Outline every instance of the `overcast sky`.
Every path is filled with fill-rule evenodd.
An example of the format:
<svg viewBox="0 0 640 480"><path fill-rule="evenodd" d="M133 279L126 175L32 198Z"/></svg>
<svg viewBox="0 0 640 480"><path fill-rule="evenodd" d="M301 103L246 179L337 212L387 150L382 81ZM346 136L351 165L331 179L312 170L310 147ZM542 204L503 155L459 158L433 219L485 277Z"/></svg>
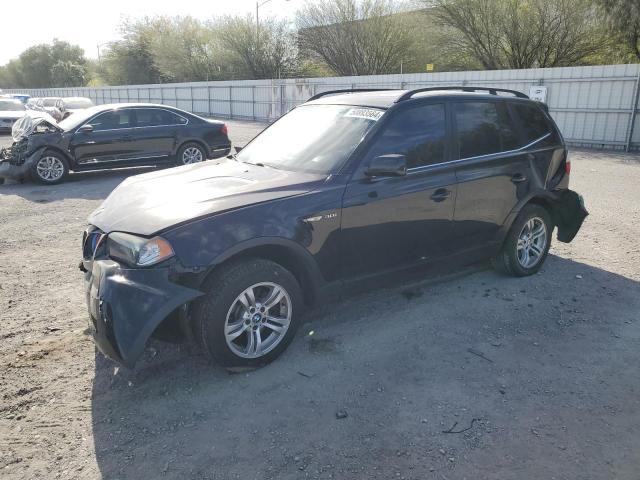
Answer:
<svg viewBox="0 0 640 480"><path fill-rule="evenodd" d="M255 12L255 0L108 0L103 2L72 0L38 0L30 2L20 2L13 0L2 0L0 9L2 40L0 44L0 65L4 64L32 45L51 42L55 38L79 45L84 49L87 57L97 58L97 45L114 40L118 38L118 26L123 17L139 17L159 15L189 15L202 19L225 14L242 14ZM304 0L271 0L260 8L260 16L276 16L293 18L296 9L302 5Z"/></svg>

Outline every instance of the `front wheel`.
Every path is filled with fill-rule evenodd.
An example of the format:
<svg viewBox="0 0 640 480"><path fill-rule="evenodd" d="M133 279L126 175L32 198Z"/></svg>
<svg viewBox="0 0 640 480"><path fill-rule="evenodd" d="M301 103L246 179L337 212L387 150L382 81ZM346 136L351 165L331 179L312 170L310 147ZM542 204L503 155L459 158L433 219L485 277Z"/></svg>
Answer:
<svg viewBox="0 0 640 480"><path fill-rule="evenodd" d="M204 285L205 296L196 301L193 308L194 332L210 356L224 367L256 367L264 365L274 360L286 349L294 336L297 328L302 304L301 289L294 275L276 263L262 259L249 259L223 267L210 278Z"/></svg>
<svg viewBox="0 0 640 480"><path fill-rule="evenodd" d="M515 221L510 230L499 254L492 259L492 264L497 271L514 276L526 276L534 274L540 269L546 258L550 247L553 224L547 210L539 205L531 204L524 207Z"/></svg>
<svg viewBox="0 0 640 480"><path fill-rule="evenodd" d="M68 164L65 158L61 155L55 152L45 151L40 158L31 168L31 175L34 181L43 184L56 184L62 182L67 175L69 170Z"/></svg>

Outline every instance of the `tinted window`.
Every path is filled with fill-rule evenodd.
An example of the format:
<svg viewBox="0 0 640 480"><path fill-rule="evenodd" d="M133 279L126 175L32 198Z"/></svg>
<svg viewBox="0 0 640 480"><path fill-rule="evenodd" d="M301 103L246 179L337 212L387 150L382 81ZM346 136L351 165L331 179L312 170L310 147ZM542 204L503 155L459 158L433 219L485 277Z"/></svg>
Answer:
<svg viewBox="0 0 640 480"><path fill-rule="evenodd" d="M108 130L131 127L131 110L116 110L103 113L95 118L90 122L93 127L94 131Z"/></svg>
<svg viewBox="0 0 640 480"><path fill-rule="evenodd" d="M151 126L175 125L187 123L185 119L171 112L161 109L136 109L136 126L140 127Z"/></svg>
<svg viewBox="0 0 640 480"><path fill-rule="evenodd" d="M446 128L445 121L445 109L444 104L430 104L415 107L399 112L391 119L377 139L369 154L370 158L387 154L405 154L407 159L407 168L411 168L438 163L445 161Z"/></svg>
<svg viewBox="0 0 640 480"><path fill-rule="evenodd" d="M514 110L520 119L525 140L527 144L539 139L551 131L548 121L540 108L530 105L513 105Z"/></svg>
<svg viewBox="0 0 640 480"><path fill-rule="evenodd" d="M505 102L466 102L456 104L454 113L457 130L457 142L460 158L466 158L512 150L518 148L518 140L514 126Z"/></svg>

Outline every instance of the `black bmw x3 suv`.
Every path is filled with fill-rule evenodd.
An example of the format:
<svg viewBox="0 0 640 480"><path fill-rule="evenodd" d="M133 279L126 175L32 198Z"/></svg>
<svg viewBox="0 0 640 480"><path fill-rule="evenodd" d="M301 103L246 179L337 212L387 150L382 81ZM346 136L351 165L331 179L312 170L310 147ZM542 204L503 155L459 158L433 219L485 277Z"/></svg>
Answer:
<svg viewBox="0 0 640 480"><path fill-rule="evenodd" d="M303 308L318 301L331 287L355 279L455 257L473 261L490 258L499 271L520 277L538 272L548 253L554 227L559 241L571 242L587 214L580 196L568 189L570 166L563 138L544 106L515 91L462 87L373 91L333 91L317 95L267 128L236 155L219 160L131 177L118 186L90 218L83 240L83 262L91 329L100 351L128 367L134 366L151 334L173 324L188 338L196 340L217 362L228 367L259 366L278 357L292 340Z"/></svg>
<svg viewBox="0 0 640 480"><path fill-rule="evenodd" d="M23 132L14 132L15 141L10 150L0 155L0 178L31 179L39 183L54 184L62 182L70 170L79 171L155 165L185 165L227 155L231 147L226 126L223 122L203 118L188 112L168 106L142 103L98 105L75 113L58 123L41 119L19 123L18 128L24 124Z"/></svg>

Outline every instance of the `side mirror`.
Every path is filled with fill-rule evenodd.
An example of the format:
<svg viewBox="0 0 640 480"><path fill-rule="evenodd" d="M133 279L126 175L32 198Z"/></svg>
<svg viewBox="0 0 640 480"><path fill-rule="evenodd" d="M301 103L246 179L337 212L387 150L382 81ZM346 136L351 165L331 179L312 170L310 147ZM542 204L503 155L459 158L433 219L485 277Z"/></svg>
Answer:
<svg viewBox="0 0 640 480"><path fill-rule="evenodd" d="M365 171L365 175L369 177L389 177L402 176L406 175L407 168L405 155L399 154L388 154L373 158Z"/></svg>
<svg viewBox="0 0 640 480"><path fill-rule="evenodd" d="M90 124L86 124L82 126L76 131L83 133L91 133L94 129L92 125Z"/></svg>

